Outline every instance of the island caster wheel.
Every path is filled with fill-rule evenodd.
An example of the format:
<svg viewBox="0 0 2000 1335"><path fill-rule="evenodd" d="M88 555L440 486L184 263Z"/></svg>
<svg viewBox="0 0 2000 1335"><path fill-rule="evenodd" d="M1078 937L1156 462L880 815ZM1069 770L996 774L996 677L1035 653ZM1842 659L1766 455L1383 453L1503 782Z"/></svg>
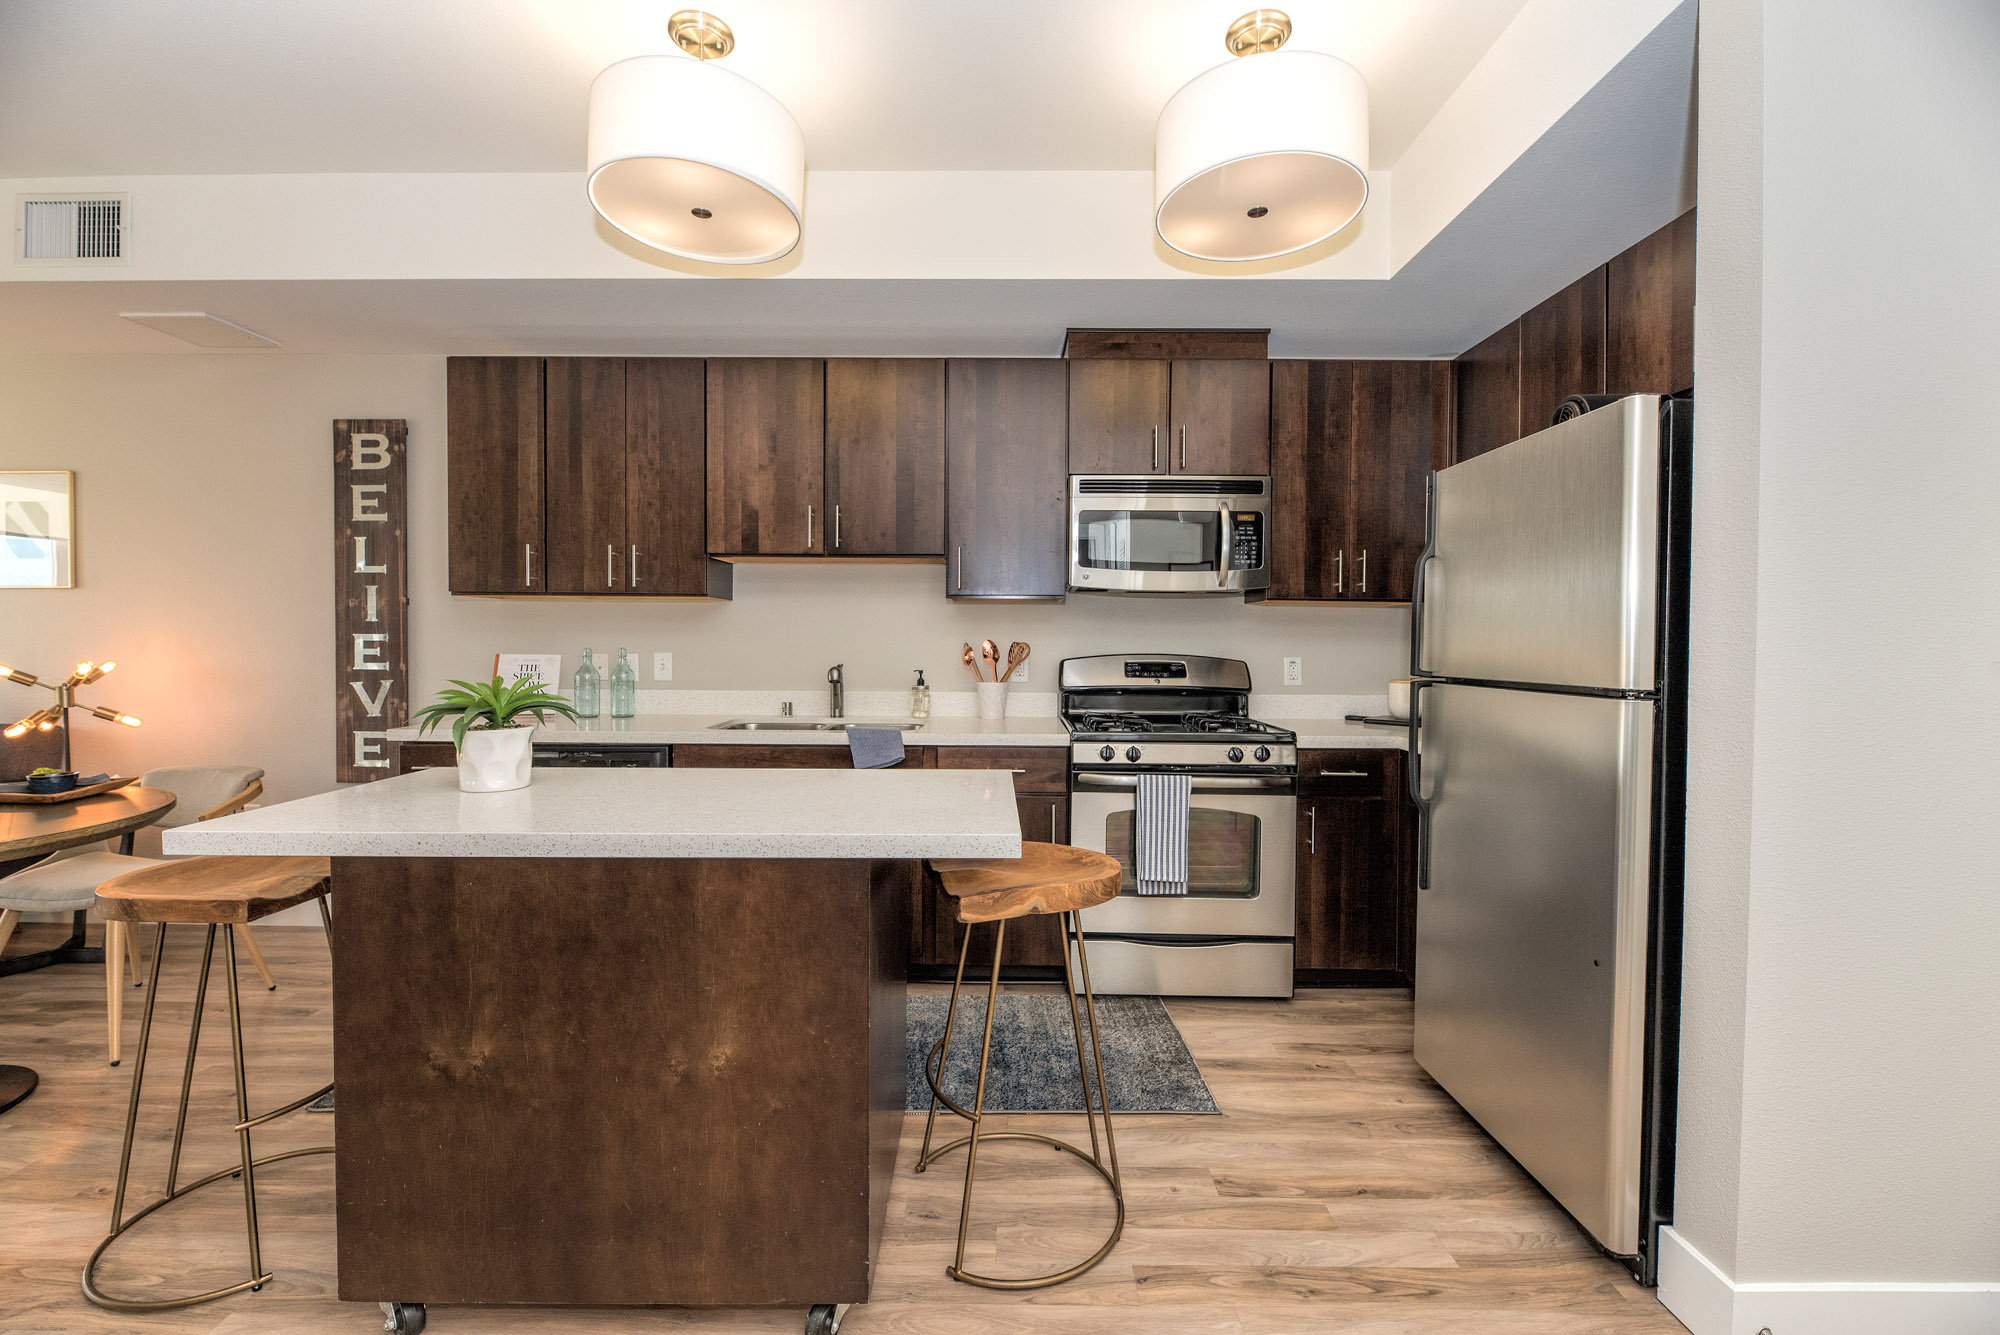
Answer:
<svg viewBox="0 0 2000 1335"><path fill-rule="evenodd" d="M420 1303L385 1303L381 1305L387 1314L383 1329L393 1335L419 1335L425 1328L427 1315L425 1305Z"/></svg>
<svg viewBox="0 0 2000 1335"><path fill-rule="evenodd" d="M831 1304L820 1304L812 1307L808 1314L805 1325L805 1335L835 1335L840 1326L840 1312L838 1306Z"/></svg>

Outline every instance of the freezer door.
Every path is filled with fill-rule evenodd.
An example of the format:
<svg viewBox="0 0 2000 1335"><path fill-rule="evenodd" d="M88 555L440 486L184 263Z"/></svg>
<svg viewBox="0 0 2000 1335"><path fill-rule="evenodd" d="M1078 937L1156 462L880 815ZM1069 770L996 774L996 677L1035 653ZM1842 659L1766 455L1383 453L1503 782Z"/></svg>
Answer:
<svg viewBox="0 0 2000 1335"><path fill-rule="evenodd" d="M1419 1063L1609 1251L1635 1254L1639 1228L1654 711L1653 703L1444 684L1423 691L1419 762L1429 817L1429 880L1419 895L1415 979L1415 1055Z"/></svg>
<svg viewBox="0 0 2000 1335"><path fill-rule="evenodd" d="M1422 569L1418 675L1630 690L1655 689L1656 575L1659 534L1660 396L1637 394L1444 470L1435 476L1432 553Z"/></svg>

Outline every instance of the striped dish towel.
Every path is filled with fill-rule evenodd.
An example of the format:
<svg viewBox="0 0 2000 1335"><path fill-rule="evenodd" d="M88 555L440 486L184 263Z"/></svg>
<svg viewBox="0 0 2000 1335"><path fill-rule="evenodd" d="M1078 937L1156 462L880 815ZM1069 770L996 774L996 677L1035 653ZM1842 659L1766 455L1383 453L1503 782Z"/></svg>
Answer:
<svg viewBox="0 0 2000 1335"><path fill-rule="evenodd" d="M1134 867L1139 895L1184 895L1188 893L1189 819L1192 780L1187 774L1143 774L1137 777L1134 825Z"/></svg>

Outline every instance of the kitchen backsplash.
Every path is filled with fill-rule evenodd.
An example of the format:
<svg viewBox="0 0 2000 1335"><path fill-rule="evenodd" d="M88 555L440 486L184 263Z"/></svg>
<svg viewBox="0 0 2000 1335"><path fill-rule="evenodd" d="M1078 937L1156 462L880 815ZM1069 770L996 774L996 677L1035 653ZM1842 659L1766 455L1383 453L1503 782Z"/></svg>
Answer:
<svg viewBox="0 0 2000 1335"><path fill-rule="evenodd" d="M639 715L777 715L788 702L799 717L822 717L827 711L827 692L823 690L639 690L636 697ZM1349 714L1382 715L1387 709L1387 695L1326 695L1254 693L1249 701L1252 715L1261 718L1337 719ZM908 691L850 690L845 695L845 716L852 719L908 717ZM1056 692L1012 691L1007 705L1010 718L1053 718L1059 710ZM977 711L974 692L934 690L932 714L937 717L973 717Z"/></svg>

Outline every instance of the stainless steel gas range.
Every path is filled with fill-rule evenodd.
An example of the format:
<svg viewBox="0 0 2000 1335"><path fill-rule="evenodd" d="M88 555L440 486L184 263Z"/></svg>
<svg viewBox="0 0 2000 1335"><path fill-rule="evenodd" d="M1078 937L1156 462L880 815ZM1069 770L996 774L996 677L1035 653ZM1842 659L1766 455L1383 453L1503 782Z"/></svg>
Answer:
<svg viewBox="0 0 2000 1335"><path fill-rule="evenodd" d="M1115 901L1082 912L1094 988L1106 994L1290 997L1293 974L1297 758L1295 734L1247 717L1250 674L1240 660L1178 655L1113 655L1064 659L1060 673L1062 715L1071 735L1069 778L1072 843L1115 855L1124 867L1124 886ZM1138 896L1131 864L1137 774L1184 773L1192 776L1188 894Z"/></svg>

